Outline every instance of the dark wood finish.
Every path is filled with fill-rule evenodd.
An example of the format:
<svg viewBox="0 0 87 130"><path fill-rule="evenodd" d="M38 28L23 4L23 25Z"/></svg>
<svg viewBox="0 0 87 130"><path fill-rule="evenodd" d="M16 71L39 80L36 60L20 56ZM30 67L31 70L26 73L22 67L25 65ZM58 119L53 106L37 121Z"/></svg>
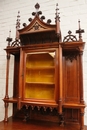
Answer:
<svg viewBox="0 0 87 130"><path fill-rule="evenodd" d="M65 36L62 43L59 21L58 8L57 6L56 13L56 24L51 26L50 22L46 23L45 24L40 16L41 12L39 11L35 13L34 11L32 15L35 15L34 19L30 20L30 25L23 24L24 28L19 30L20 20L18 19L16 31L16 40L11 43L9 43L6 49L7 57L6 83L6 92L5 97L3 100L5 104L5 117L4 121L7 122L8 120L8 107L9 103L13 103L13 117L20 118L20 120L30 121L34 119L37 120L48 121L58 123L58 125L62 126L66 129L71 129L71 128L68 124L72 125L72 129L83 130L84 130L84 113L85 105L83 97L83 77L82 56L85 43L82 40L82 35L78 41L75 36L71 34L71 31L69 31L67 36ZM8 90L9 68L10 55L14 55L14 74L13 93L13 97L9 97ZM39 8L39 4L36 4L35 8ZM63 128L58 127L59 129L63 129ZM9 39L8 42L12 42ZM66 126L67 123L67 128Z"/></svg>
<svg viewBox="0 0 87 130"><path fill-rule="evenodd" d="M0 122L0 129L3 130L30 130L28 129L35 130L33 129L38 130L45 130L43 129L48 130L79 130L79 126L77 125L78 126L74 125L70 125L68 124L67 126L67 123L64 127L60 127L58 123L48 122L46 122L42 121L44 122L40 121L33 121L27 122L27 123L22 120L9 118L9 122L6 123L2 122L4 121ZM87 130L87 126L84 126L84 130Z"/></svg>

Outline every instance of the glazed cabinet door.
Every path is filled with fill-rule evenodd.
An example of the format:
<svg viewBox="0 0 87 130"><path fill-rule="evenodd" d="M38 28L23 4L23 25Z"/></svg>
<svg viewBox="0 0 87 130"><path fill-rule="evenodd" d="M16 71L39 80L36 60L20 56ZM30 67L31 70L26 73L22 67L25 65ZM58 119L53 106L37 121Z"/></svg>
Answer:
<svg viewBox="0 0 87 130"><path fill-rule="evenodd" d="M58 53L57 49L53 50L42 50L34 52L32 51L24 51L24 75L23 92L23 100L28 101L35 102L39 101L44 102L54 102L56 103L58 99L57 95L58 95L57 89L58 85Z"/></svg>

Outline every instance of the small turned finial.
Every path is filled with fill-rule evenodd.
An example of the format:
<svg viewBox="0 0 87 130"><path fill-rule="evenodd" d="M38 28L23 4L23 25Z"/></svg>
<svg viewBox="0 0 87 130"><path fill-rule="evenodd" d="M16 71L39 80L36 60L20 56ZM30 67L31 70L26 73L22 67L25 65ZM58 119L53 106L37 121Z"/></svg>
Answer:
<svg viewBox="0 0 87 130"><path fill-rule="evenodd" d="M32 18L29 18L28 21L31 22L32 20Z"/></svg>
<svg viewBox="0 0 87 130"><path fill-rule="evenodd" d="M19 29L20 27L20 14L19 16L20 12L19 10L18 12L16 25L16 28Z"/></svg>
<svg viewBox="0 0 87 130"><path fill-rule="evenodd" d="M75 31L77 32L76 33L80 34L79 35L79 41L82 41L82 33L84 33L84 29L81 29L80 22L80 20L78 20L79 29Z"/></svg>
<svg viewBox="0 0 87 130"><path fill-rule="evenodd" d="M41 16L41 17L42 22L45 18L45 16Z"/></svg>
<svg viewBox="0 0 87 130"><path fill-rule="evenodd" d="M42 13L43 12L39 11L40 5L38 3L35 5L36 11L37 12L32 12L32 14L33 16L38 15L38 16L42 14Z"/></svg>
<svg viewBox="0 0 87 130"><path fill-rule="evenodd" d="M28 25L25 23L23 23L23 27L26 27Z"/></svg>
<svg viewBox="0 0 87 130"><path fill-rule="evenodd" d="M60 33L60 19L59 14L61 13L58 13L59 8L58 7L58 2L56 5L56 19L55 17L56 21L56 33L59 38L61 34Z"/></svg>
<svg viewBox="0 0 87 130"><path fill-rule="evenodd" d="M47 22L49 25L51 23L51 19L48 19Z"/></svg>
<svg viewBox="0 0 87 130"><path fill-rule="evenodd" d="M60 19L59 14L61 13L58 13L59 8L58 7L58 2L56 5L56 22L58 20L60 23Z"/></svg>
<svg viewBox="0 0 87 130"><path fill-rule="evenodd" d="M9 37L7 37L6 41L8 41L8 46L10 46L10 42L12 41L11 34L11 29L9 32Z"/></svg>
<svg viewBox="0 0 87 130"><path fill-rule="evenodd" d="M16 38L14 39L18 40L19 38L19 32L18 31L20 27L20 14L19 16L20 12L19 10L18 12L16 25Z"/></svg>
<svg viewBox="0 0 87 130"><path fill-rule="evenodd" d="M36 12L39 10L40 6L38 3L36 3L35 8L36 8Z"/></svg>

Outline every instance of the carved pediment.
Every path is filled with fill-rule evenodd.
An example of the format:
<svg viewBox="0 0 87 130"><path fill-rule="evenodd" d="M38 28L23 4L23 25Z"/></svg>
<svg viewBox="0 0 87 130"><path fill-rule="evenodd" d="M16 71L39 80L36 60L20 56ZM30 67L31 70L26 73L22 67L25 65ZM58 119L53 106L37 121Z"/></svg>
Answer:
<svg viewBox="0 0 87 130"><path fill-rule="evenodd" d="M36 21L31 28L28 29L28 32L41 31L46 30L48 28L42 25L37 21Z"/></svg>
<svg viewBox="0 0 87 130"><path fill-rule="evenodd" d="M56 13L55 24L51 24L50 25L51 21L49 18L46 23L45 21L44 23L45 16L42 15L42 12L40 11L39 10L40 5L37 2L36 6L35 4L36 12L32 12L33 17L34 16L33 20L32 18L29 18L28 21L31 22L27 25L26 23L23 23L23 27L22 29L18 29L20 28L20 17L19 12L17 17L16 32L16 37L17 41L19 38L21 42L21 45L35 44L39 44L40 42L40 44L47 43L60 42L61 40L61 34L59 20L60 16L59 18L58 8L58 4L56 7ZM40 16L41 14L42 16Z"/></svg>
<svg viewBox="0 0 87 130"><path fill-rule="evenodd" d="M20 30L19 31L20 36L21 34L25 34L38 32L47 31L51 31L56 30L56 26L54 25L50 25L46 23L45 23L39 19L39 16L36 16L29 25L24 28Z"/></svg>

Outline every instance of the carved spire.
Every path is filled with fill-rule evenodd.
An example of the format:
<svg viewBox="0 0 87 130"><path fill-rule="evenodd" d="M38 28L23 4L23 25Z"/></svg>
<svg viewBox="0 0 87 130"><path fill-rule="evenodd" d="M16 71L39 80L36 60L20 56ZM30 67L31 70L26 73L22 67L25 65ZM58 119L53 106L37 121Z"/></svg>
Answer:
<svg viewBox="0 0 87 130"><path fill-rule="evenodd" d="M35 6L36 10L36 14L38 14L38 11L40 7L41 6L37 3Z"/></svg>
<svg viewBox="0 0 87 130"><path fill-rule="evenodd" d="M22 45L21 44L19 37L19 32L18 31L20 27L20 14L19 16L20 12L18 11L17 19L16 26L16 34L15 41L13 41L11 45L13 47Z"/></svg>
<svg viewBox="0 0 87 130"><path fill-rule="evenodd" d="M42 14L42 13L43 12L39 11L40 5L37 3L36 2L35 9L36 7L36 12L32 12L32 14L33 16L38 15L38 16Z"/></svg>
<svg viewBox="0 0 87 130"><path fill-rule="evenodd" d="M20 14L19 16L20 12L19 10L18 12L16 25L16 40L20 39L19 38L19 32L18 31L20 27Z"/></svg>
<svg viewBox="0 0 87 130"><path fill-rule="evenodd" d="M34 16L37 15L38 16L42 15L42 11L39 11L40 6L37 2L35 5L36 12L32 12L33 17ZM45 18L45 16L41 16L40 20L41 18L42 22ZM30 18L28 20L29 22L33 22L31 21L34 19Z"/></svg>
<svg viewBox="0 0 87 130"><path fill-rule="evenodd" d="M58 2L56 5L56 30L57 36L60 36L60 19L59 14L61 13L58 13L59 8L58 7Z"/></svg>
<svg viewBox="0 0 87 130"><path fill-rule="evenodd" d="M12 41L11 34L11 29L9 32L9 37L7 37L6 41L8 41L8 46L10 46L10 42Z"/></svg>
<svg viewBox="0 0 87 130"><path fill-rule="evenodd" d="M78 22L79 26L79 28L80 29L76 30L76 33L80 34L79 35L79 41L82 41L82 33L84 33L84 29L81 29L80 23L80 19Z"/></svg>

